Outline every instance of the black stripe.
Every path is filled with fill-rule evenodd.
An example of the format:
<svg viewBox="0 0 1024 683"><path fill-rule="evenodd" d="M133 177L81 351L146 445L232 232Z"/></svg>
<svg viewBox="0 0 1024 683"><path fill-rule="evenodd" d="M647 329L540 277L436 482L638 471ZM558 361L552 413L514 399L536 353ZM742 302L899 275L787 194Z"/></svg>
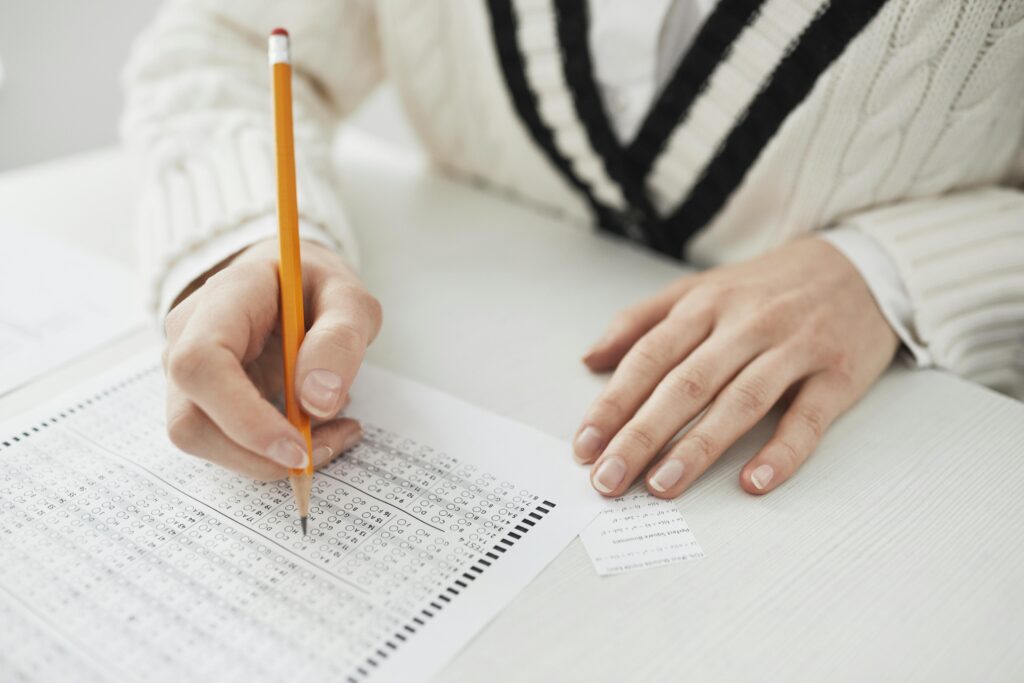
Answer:
<svg viewBox="0 0 1024 683"><path fill-rule="evenodd" d="M659 250L663 247L656 211L647 194L642 175L634 172L615 133L612 129L594 78L588 37L589 31L588 2L580 0L555 0L557 34L563 56L562 63L565 78L577 112L592 147L602 161L606 172L619 187L628 202L636 211L625 216L619 216L616 222L637 225L640 234L630 234ZM618 226L601 224L604 228L613 230Z"/></svg>
<svg viewBox="0 0 1024 683"><path fill-rule="evenodd" d="M720 0L706 18L691 45L650 109L639 131L629 147L628 152L635 169L642 176L646 176L655 159L664 147L672 132L687 115L695 100L705 89L718 64L729 56L733 44L746 26L752 23L765 0Z"/></svg>
<svg viewBox="0 0 1024 683"><path fill-rule="evenodd" d="M618 234L626 233L675 258L683 258L685 245L697 232L711 222L745 178L763 150L793 110L803 102L819 78L884 5L884 0L866 0L856 3L828 3L780 61L772 75L736 123L687 196L666 220L660 219L649 198L645 179L657 156L697 100L745 27L754 21L765 0L720 0L701 28L666 87L659 94L633 143L624 150L612 131L593 74L587 31L587 4L581 1L554 0L558 35L566 80L589 140L612 180L617 183L631 208L621 213L597 202L588 184L576 176L568 159L557 150L552 132L540 118L537 99L526 80L524 58L517 39L517 23L511 0L488 0L494 38L502 70L517 112L534 139L562 175L589 201L600 226Z"/></svg>
<svg viewBox="0 0 1024 683"><path fill-rule="evenodd" d="M568 159L557 149L552 131L540 118L537 99L526 80L524 60L517 41L517 20L510 0L488 0L492 31L501 69L515 108L520 118L539 147L565 179L580 192L595 212L601 225L618 234L624 234L620 224L612 217L608 208L600 204L592 194L588 185L575 174Z"/></svg>
<svg viewBox="0 0 1024 683"><path fill-rule="evenodd" d="M741 183L768 143L788 116L808 95L821 75L885 4L885 0L860 0L856 2L831 2L825 10L813 19L793 49L784 56L763 89L757 95L739 122L734 126L722 146L685 199L667 220L671 233L670 249L681 255L686 244L698 230L710 223Z"/></svg>

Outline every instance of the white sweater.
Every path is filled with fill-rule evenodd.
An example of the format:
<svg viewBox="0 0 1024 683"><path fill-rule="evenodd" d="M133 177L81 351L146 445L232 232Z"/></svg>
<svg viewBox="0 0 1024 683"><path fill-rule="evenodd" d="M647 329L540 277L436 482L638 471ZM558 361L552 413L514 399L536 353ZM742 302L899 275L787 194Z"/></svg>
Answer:
<svg viewBox="0 0 1024 683"><path fill-rule="evenodd" d="M354 257L355 245L332 184L329 154L332 127L386 76L394 83L427 151L441 168L502 189L586 226L597 222L707 266L743 259L810 231L844 227L874 239L895 263L912 308L909 334L919 358L1012 393L1024 390L1024 105L1024 0L999 2L888 0L816 75L810 69L822 29L842 30L826 0L722 0L683 62L694 73L732 15L753 4L760 7L739 24L728 49L707 67L706 80L631 181L625 172L636 157L604 148L582 82L563 65L560 53L572 39L569 12L555 13L547 0L516 0L510 8L517 25L502 34L495 9L509 3L325 0L318 1L192 0L168 5L138 42L126 75L128 101L123 134L149 161L139 225L154 301L172 299L181 285L232 249L273 233L274 191L264 38L272 26L285 24L293 35L300 208L305 229L315 238L336 240ZM807 91L779 109L803 78ZM509 34L521 68L509 56ZM763 125L778 114L778 128Z"/></svg>

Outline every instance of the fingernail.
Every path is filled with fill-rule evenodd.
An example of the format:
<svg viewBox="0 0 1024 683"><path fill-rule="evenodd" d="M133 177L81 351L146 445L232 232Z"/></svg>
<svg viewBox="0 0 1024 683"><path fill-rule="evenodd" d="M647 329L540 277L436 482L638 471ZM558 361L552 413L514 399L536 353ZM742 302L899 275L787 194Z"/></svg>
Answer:
<svg viewBox="0 0 1024 683"><path fill-rule="evenodd" d="M605 458L597 467L592 478L592 483L597 490L603 493L609 493L615 489L622 481L625 475L627 469L626 464L623 459L617 456L611 456Z"/></svg>
<svg viewBox="0 0 1024 683"><path fill-rule="evenodd" d="M771 481L774 475L774 470L770 465L764 464L755 469L750 475L750 479L755 488L759 490L764 490Z"/></svg>
<svg viewBox="0 0 1024 683"><path fill-rule="evenodd" d="M340 376L328 370L316 369L309 373L303 383L301 394L303 403L308 411L322 417L330 417L336 409L342 383Z"/></svg>
<svg viewBox="0 0 1024 683"><path fill-rule="evenodd" d="M684 471L684 466L683 462L677 459L671 459L664 462L655 472L649 480L650 486L659 493L663 493L677 484L681 478Z"/></svg>
<svg viewBox="0 0 1024 683"><path fill-rule="evenodd" d="M323 445L314 450L313 457L315 465L320 465L330 461L333 455L332 449L329 446Z"/></svg>
<svg viewBox="0 0 1024 683"><path fill-rule="evenodd" d="M270 446L266 454L268 458L286 467L294 468L304 466L306 462L307 453L305 448L296 442L288 439L280 439Z"/></svg>
<svg viewBox="0 0 1024 683"><path fill-rule="evenodd" d="M339 452L343 452L348 450L358 444L362 438L363 434L361 429L358 429L348 436L343 442Z"/></svg>
<svg viewBox="0 0 1024 683"><path fill-rule="evenodd" d="M578 462L583 463L592 461L599 453L603 444L603 440L599 430L592 426L587 426L576 438L574 442L574 457Z"/></svg>

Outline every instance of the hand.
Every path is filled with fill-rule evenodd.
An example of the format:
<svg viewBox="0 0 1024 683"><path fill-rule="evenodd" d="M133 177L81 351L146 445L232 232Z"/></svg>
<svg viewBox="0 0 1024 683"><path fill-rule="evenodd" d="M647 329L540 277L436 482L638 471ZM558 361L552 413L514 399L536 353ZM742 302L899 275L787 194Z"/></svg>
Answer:
<svg viewBox="0 0 1024 683"><path fill-rule="evenodd" d="M171 310L165 321L167 340L163 363L168 376L167 427L171 441L183 450L250 477L269 481L286 477L288 468L303 465L307 452L303 436L272 403L285 390L278 323L279 294L276 241L264 241L246 249ZM381 308L339 256L319 244L304 242L302 247L305 312L308 330L298 355L295 390L305 411L315 419L313 433L313 465L320 466L353 445L361 436L360 426L352 420L335 418L344 405L367 347L380 330Z"/></svg>
<svg viewBox="0 0 1024 683"><path fill-rule="evenodd" d="M801 239L743 264L722 267L678 280L656 296L617 315L605 337L583 359L594 372L617 367L607 387L589 409L573 443L577 460L592 463L591 484L605 496L620 496L645 469L648 490L657 497L672 498L684 491L734 442L757 423L788 391L793 396L773 436L740 471L740 486L751 494L769 493L789 478L809 456L832 421L862 396L889 364L899 343L857 270L840 252L822 239ZM666 449L683 427L699 416L692 428Z"/></svg>

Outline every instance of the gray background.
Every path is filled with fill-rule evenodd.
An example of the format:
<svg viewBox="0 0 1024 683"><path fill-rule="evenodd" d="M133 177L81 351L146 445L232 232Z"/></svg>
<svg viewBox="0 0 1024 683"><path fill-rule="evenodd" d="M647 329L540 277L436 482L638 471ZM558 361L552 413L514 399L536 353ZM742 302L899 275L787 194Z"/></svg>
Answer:
<svg viewBox="0 0 1024 683"><path fill-rule="evenodd" d="M0 84L0 171L39 162L116 143L118 119L122 101L119 81L120 71L130 51L132 40L161 4L156 0L0 0L0 63L3 74ZM391 87L380 87L353 118L354 125L402 144L414 144Z"/></svg>

